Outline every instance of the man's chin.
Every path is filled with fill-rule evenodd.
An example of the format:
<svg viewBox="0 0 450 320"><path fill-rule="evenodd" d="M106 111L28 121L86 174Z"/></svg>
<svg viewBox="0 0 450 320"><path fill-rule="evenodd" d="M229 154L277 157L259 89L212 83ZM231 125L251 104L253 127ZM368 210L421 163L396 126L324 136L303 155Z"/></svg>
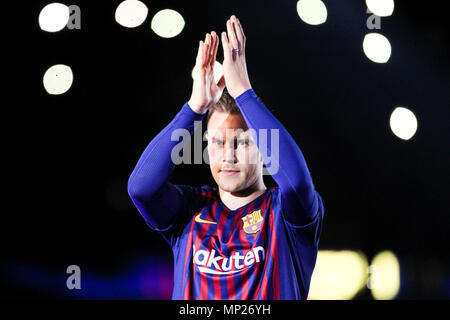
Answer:
<svg viewBox="0 0 450 320"><path fill-rule="evenodd" d="M239 190L239 188L235 187L231 187L220 185L219 184L219 188L223 191L231 193L236 192L240 191Z"/></svg>
<svg viewBox="0 0 450 320"><path fill-rule="evenodd" d="M242 190L242 183L238 183L229 181L220 181L218 184L219 188L224 191L229 192L238 192Z"/></svg>

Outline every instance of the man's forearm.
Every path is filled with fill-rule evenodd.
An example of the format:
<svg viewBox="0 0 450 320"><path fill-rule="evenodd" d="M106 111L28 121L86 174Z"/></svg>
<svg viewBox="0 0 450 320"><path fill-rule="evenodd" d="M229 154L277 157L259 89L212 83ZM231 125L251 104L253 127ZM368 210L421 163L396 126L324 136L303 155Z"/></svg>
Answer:
<svg viewBox="0 0 450 320"><path fill-rule="evenodd" d="M287 210L292 212L287 212L292 221L296 221L300 224L307 222L312 219L317 210L317 201L311 176L301 150L279 120L268 110L257 96L254 90L250 89L238 96L235 100L241 111L248 127L254 130L258 136L259 129L267 129L268 138L266 146L261 146L260 139L255 137L263 159L267 166L270 162L269 172L280 187L282 194L286 201L295 202L301 206L303 212L299 214L298 210ZM273 143L278 143L279 155L268 155ZM278 130L278 141L271 141L271 130ZM262 147L268 149L262 151Z"/></svg>

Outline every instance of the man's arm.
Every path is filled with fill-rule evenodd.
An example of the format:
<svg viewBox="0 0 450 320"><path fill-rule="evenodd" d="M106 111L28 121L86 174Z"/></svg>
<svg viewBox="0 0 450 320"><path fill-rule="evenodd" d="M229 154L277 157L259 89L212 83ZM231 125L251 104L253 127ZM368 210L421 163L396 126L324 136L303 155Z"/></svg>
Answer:
<svg viewBox="0 0 450 320"><path fill-rule="evenodd" d="M199 121L203 119L204 114L198 114L193 111L187 102L186 102L179 112L175 117L150 143L146 148L140 158L128 181L128 192L132 200L145 220L158 229L166 228L180 209L180 195L175 186L168 182L168 180L175 166L171 158L172 148L179 143L171 140L172 132L177 129L187 129L191 135L195 131L194 121Z"/></svg>
<svg viewBox="0 0 450 320"><path fill-rule="evenodd" d="M270 137L270 129L279 130L279 148L278 163L273 166L279 170L273 173L273 177L281 189L283 210L291 222L297 225L304 225L312 221L318 209L318 201L310 173L300 149L284 127L270 112L257 97L251 86L247 70L245 54L246 38L240 21L233 15L226 23L227 31L222 33L222 44L224 52L223 69L228 92L234 98L242 113L248 127L258 134L258 129L268 129ZM262 152L264 163L268 163L268 152ZM270 138L267 145L270 151ZM260 141L256 140L260 149ZM271 161L277 158L272 156Z"/></svg>
<svg viewBox="0 0 450 320"><path fill-rule="evenodd" d="M209 108L219 100L225 87L224 76L216 83L214 79L213 67L215 62L219 39L215 32L205 34L205 42L200 40L194 69L192 94L189 100L182 108L176 116L149 144L140 158L128 181L128 192L134 203L145 220L153 227L160 230L168 227L182 208L182 190L168 182L175 165L171 159L172 149L179 142L171 140L172 132L177 129L187 129L191 135L195 129L194 122L202 119Z"/></svg>
<svg viewBox="0 0 450 320"><path fill-rule="evenodd" d="M258 135L260 129L267 129L267 146L263 146L266 152L261 152L264 161L267 166L270 160L269 172L280 187L282 200L283 209L291 222L297 225L304 225L311 222L317 212L318 204L312 179L303 155L300 149L297 145L294 140L281 123L274 117L257 96L253 89L249 89L235 99L248 126ZM272 143L278 143L279 155L269 155L269 152ZM278 130L278 141L271 141L271 130ZM262 147L258 137L254 137L260 151Z"/></svg>

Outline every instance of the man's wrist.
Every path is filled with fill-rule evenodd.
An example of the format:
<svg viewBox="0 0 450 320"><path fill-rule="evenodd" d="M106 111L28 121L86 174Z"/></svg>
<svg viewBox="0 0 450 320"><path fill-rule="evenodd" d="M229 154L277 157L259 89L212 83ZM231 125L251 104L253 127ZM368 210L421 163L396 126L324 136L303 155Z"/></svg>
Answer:
<svg viewBox="0 0 450 320"><path fill-rule="evenodd" d="M202 106L198 104L193 101L189 100L188 103L188 104L192 111L193 111L198 114L205 114L207 112L208 108L204 106Z"/></svg>
<svg viewBox="0 0 450 320"><path fill-rule="evenodd" d="M233 93L232 97L234 98L232 99L235 99L247 91L253 88L250 86L246 86L236 91L236 93ZM230 94L231 96L231 93Z"/></svg>

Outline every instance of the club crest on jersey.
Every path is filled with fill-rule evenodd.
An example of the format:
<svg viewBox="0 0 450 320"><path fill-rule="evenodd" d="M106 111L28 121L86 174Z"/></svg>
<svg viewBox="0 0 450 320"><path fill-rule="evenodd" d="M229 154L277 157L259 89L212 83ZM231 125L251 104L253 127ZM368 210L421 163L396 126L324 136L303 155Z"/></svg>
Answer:
<svg viewBox="0 0 450 320"><path fill-rule="evenodd" d="M241 218L244 224L243 223L243 228L244 232L248 234L252 234L256 233L261 230L260 229L262 225L264 219L261 215L261 210L259 209Z"/></svg>

